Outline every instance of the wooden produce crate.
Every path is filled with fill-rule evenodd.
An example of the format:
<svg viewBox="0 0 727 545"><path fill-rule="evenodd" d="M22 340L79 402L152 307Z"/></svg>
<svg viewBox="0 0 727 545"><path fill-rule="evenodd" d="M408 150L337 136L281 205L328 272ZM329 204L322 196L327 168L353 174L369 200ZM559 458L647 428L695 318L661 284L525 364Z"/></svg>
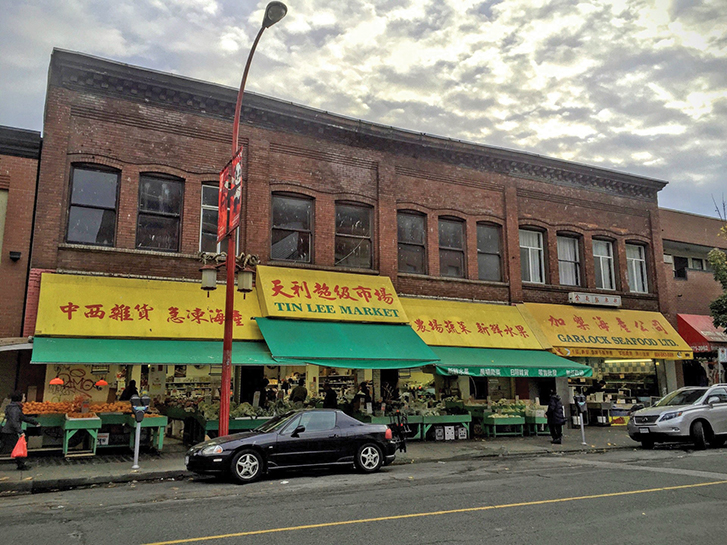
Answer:
<svg viewBox="0 0 727 545"><path fill-rule="evenodd" d="M483 424L487 437L508 436L524 436L525 417L519 416L506 417L494 414L484 417Z"/></svg>

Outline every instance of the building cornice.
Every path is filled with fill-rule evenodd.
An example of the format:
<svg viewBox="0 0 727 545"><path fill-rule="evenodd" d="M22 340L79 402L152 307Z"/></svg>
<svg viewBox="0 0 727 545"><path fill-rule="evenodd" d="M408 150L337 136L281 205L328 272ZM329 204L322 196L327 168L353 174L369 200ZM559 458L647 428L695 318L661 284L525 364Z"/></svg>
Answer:
<svg viewBox="0 0 727 545"><path fill-rule="evenodd" d="M4 155L35 159L39 159L41 143L40 132L3 126L0 126L0 155Z"/></svg>
<svg viewBox="0 0 727 545"><path fill-rule="evenodd" d="M246 92L243 106L242 123L266 129L288 132L336 142L346 145L427 160L437 161L479 171L495 172L513 177L593 190L619 196L657 203L657 193L668 184L664 181L552 158L526 152L504 149L390 127L347 117L252 93ZM234 116L237 89L55 48L52 55L48 84L85 93L135 101L230 121Z"/></svg>

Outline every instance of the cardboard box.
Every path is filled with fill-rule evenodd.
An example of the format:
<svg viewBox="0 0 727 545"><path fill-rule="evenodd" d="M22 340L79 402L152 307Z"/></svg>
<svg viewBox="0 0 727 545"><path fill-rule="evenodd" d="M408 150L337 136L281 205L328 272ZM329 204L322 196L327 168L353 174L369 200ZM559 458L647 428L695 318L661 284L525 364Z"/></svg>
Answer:
<svg viewBox="0 0 727 545"><path fill-rule="evenodd" d="M109 439L110 433L106 432L102 433L98 433L97 436L97 445L100 446L107 446L109 443Z"/></svg>
<svg viewBox="0 0 727 545"><path fill-rule="evenodd" d="M445 426L444 429L444 437L445 441L448 441L455 440L455 427L453 426Z"/></svg>

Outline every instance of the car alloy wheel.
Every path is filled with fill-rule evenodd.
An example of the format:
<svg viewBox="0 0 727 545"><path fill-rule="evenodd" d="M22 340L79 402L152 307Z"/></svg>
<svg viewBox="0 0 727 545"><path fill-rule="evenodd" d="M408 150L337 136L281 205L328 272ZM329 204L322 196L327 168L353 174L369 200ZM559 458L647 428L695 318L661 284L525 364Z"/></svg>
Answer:
<svg viewBox="0 0 727 545"><path fill-rule="evenodd" d="M383 457L381 449L376 445L371 442L360 447L356 456L356 465L358 469L366 473L371 473L379 470L383 462Z"/></svg>
<svg viewBox="0 0 727 545"><path fill-rule="evenodd" d="M255 450L247 449L240 452L233 458L232 465L232 473L236 480L242 483L246 483L255 481L260 478L263 468L263 462L261 456Z"/></svg>

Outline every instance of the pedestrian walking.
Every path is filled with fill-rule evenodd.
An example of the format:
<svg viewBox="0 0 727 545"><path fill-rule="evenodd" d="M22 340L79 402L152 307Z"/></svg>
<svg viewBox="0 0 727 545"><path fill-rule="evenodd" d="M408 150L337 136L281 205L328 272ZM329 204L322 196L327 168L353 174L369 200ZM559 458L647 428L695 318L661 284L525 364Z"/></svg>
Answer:
<svg viewBox="0 0 727 545"><path fill-rule="evenodd" d="M13 392L10 397L11 402L6 406L5 413L5 422L2 428L0 450L1 454L10 454L13 450L18 441L24 434L22 427L22 422L26 422L35 425L39 425L39 422L34 418L25 415L22 411L22 394L19 392ZM30 468L25 462L25 458L15 458L18 470L25 470Z"/></svg>
<svg viewBox="0 0 727 545"><path fill-rule="evenodd" d="M336 391L332 388L328 382L324 382L324 389L325 395L323 403L323 408L330 408L337 409L337 395Z"/></svg>
<svg viewBox="0 0 727 545"><path fill-rule="evenodd" d="M563 425L566 421L563 407L560 396L554 391L552 391L551 396L546 415L549 428L552 439L551 443L556 444L562 444L562 434Z"/></svg>

